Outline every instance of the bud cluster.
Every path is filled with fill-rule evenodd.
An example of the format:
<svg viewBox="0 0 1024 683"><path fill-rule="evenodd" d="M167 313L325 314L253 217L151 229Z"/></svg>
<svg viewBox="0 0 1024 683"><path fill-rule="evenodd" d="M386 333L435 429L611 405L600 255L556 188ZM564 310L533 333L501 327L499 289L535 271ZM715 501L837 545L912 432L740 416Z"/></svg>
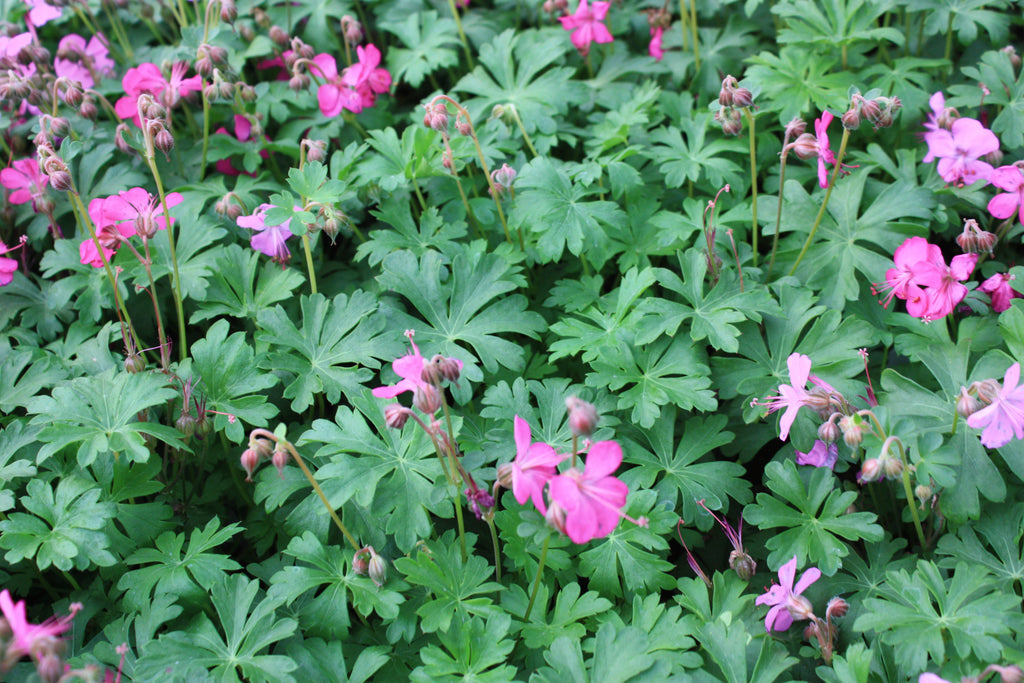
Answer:
<svg viewBox="0 0 1024 683"><path fill-rule="evenodd" d="M873 125L874 129L886 128L892 125L894 116L901 109L902 104L898 97L877 97L870 99L865 98L859 93L854 93L851 97L851 105L847 112L842 116L842 125L849 130L857 130L863 118Z"/></svg>
<svg viewBox="0 0 1024 683"><path fill-rule="evenodd" d="M991 254L997 240L997 236L993 233L981 229L979 225L975 219L966 219L964 223L963 231L956 239L957 243L964 253L987 253Z"/></svg>
<svg viewBox="0 0 1024 683"><path fill-rule="evenodd" d="M517 174L516 170L508 165L506 162L501 167L492 171L491 176L492 181L499 197L507 195L514 198L515 194L513 184Z"/></svg>
<svg viewBox="0 0 1024 683"><path fill-rule="evenodd" d="M340 24L343 36L346 42L350 47L354 47L360 44L363 40L364 36L362 24L353 17L346 14L340 20Z"/></svg>
<svg viewBox="0 0 1024 683"><path fill-rule="evenodd" d="M742 110L747 109L752 106L752 100L753 96L750 90L739 86L737 79L728 74L723 80L718 99L719 108L714 115L714 120L720 124L725 134L737 136L742 132Z"/></svg>
<svg viewBox="0 0 1024 683"><path fill-rule="evenodd" d="M378 588L382 586L386 580L387 572L387 566L385 561L375 550L372 546L365 546L356 552L352 561L352 566L353 570L357 575L364 576L368 576Z"/></svg>

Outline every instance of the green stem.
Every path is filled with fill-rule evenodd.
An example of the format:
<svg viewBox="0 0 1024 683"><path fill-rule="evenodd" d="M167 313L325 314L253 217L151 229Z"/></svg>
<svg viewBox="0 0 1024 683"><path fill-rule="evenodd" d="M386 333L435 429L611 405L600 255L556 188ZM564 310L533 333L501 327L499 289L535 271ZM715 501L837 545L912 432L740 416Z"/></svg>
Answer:
<svg viewBox="0 0 1024 683"><path fill-rule="evenodd" d="M330 515L336 526L343 534L353 548L358 551L360 547L353 536L347 529L326 497L320 486L305 463L294 447L288 441L283 441L286 448L292 456L321 500Z"/></svg>
<svg viewBox="0 0 1024 683"><path fill-rule="evenodd" d="M500 583L501 580L501 556L499 538L497 534L494 522L492 515L484 515L489 528L494 549L495 565L495 580Z"/></svg>
<svg viewBox="0 0 1024 683"><path fill-rule="evenodd" d="M61 570L63 575L68 582L73 588L76 592L82 590L79 584L75 578L65 570Z"/></svg>
<svg viewBox="0 0 1024 683"><path fill-rule="evenodd" d="M111 24L118 42L128 62L134 62L134 53L122 23L117 15L116 11L109 8L107 3L101 3L100 5Z"/></svg>
<svg viewBox="0 0 1024 683"><path fill-rule="evenodd" d="M681 42L683 50L688 49L688 44L689 40L688 35L688 13L686 7L685 0L679 0L680 21L680 25L682 37L682 41Z"/></svg>
<svg viewBox="0 0 1024 683"><path fill-rule="evenodd" d="M466 544L464 522L461 501L461 492L459 486L455 486L455 497L454 499L457 525L459 536L461 557L464 563L468 558L467 546Z"/></svg>
<svg viewBox="0 0 1024 683"><path fill-rule="evenodd" d="M755 118L749 108L745 106L744 110L749 126L750 165L751 181L752 205L752 256L754 268L758 262L758 232L757 209L757 202L758 194L755 131Z"/></svg>
<svg viewBox="0 0 1024 683"><path fill-rule="evenodd" d="M947 24L944 58L948 62L951 58L953 35L953 22L955 14L950 12Z"/></svg>
<svg viewBox="0 0 1024 683"><path fill-rule="evenodd" d="M528 621L539 589L546 560L550 539L552 534L549 533L545 538L542 548L537 571L527 608L523 617L524 622Z"/></svg>
<svg viewBox="0 0 1024 683"><path fill-rule="evenodd" d="M784 190L785 174L788 154L784 151L780 163L780 180L775 232L773 236L771 254L765 282L770 280L775 260L781 226L781 220Z"/></svg>
<svg viewBox="0 0 1024 683"><path fill-rule="evenodd" d="M456 6L454 0L448 0L448 4L453 16L464 50L470 70L474 70L474 63L467 38L463 28L460 15Z"/></svg>
<svg viewBox="0 0 1024 683"><path fill-rule="evenodd" d="M173 292L176 310L179 335L179 357L182 362L187 358L187 339L180 285L180 276L175 243L173 224L166 200L166 196L159 171L156 165L151 146L151 142L147 140L147 146L146 161L154 177L161 203L163 213L165 217L166 227L173 269Z"/></svg>
<svg viewBox="0 0 1024 683"><path fill-rule="evenodd" d="M520 130L525 143L535 158L539 156L537 151L532 142L530 137L525 129L520 116L519 116L518 111L514 104L508 104L507 107L511 112L517 125Z"/></svg>
<svg viewBox="0 0 1024 683"><path fill-rule="evenodd" d="M916 506L916 502L911 485L909 467L902 443L899 439L895 439L898 446L901 460L903 465L902 472L902 478L904 491L911 513L922 549L926 548L927 544Z"/></svg>
<svg viewBox="0 0 1024 683"><path fill-rule="evenodd" d="M690 25L693 43L695 70L699 72L701 63L700 60L700 53L698 35L698 26L696 10L696 0L690 0Z"/></svg>
<svg viewBox="0 0 1024 683"><path fill-rule="evenodd" d="M318 294L315 272L311 250L311 245L308 233L301 235L305 254L305 259L310 282L311 294Z"/></svg>
<svg viewBox="0 0 1024 683"><path fill-rule="evenodd" d="M209 112L210 110L209 101L206 95L206 90L204 86L201 91L203 110L203 135L201 153L201 162L199 170L199 179L203 181L206 171L208 150L209 144L210 121Z"/></svg>
<svg viewBox="0 0 1024 683"><path fill-rule="evenodd" d="M842 167L842 163L849 137L849 130L844 128L843 135L838 153L836 154L833 172L820 208L810 232L796 261L793 265L788 274L793 275L808 250L819 227L828 203L831 194Z"/></svg>

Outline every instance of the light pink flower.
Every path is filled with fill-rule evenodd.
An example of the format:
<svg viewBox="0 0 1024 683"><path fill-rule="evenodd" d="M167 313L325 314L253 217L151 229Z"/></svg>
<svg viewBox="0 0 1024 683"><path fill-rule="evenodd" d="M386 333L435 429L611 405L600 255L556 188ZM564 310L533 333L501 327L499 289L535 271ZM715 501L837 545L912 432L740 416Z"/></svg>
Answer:
<svg viewBox="0 0 1024 683"><path fill-rule="evenodd" d="M1015 276L1008 273L998 273L985 280L978 288L979 290L990 294L992 308L994 312L1000 313L1010 308L1012 298L1021 298L1021 294L1012 288L1010 282L1015 280Z"/></svg>
<svg viewBox="0 0 1024 683"><path fill-rule="evenodd" d="M980 443L989 448L999 448L1006 445L1013 438L1024 439L1024 386L1018 386L1020 375L1020 363L1015 363L1007 369L1000 391L990 404L967 417L967 424L973 429L983 429Z"/></svg>
<svg viewBox="0 0 1024 683"><path fill-rule="evenodd" d="M838 454L838 443L826 444L824 441L816 440L811 450L806 453L796 451L796 463L799 465L808 465L816 467L826 467L832 470L837 462Z"/></svg>
<svg viewBox="0 0 1024 683"><path fill-rule="evenodd" d="M34 203L45 194L45 188L49 181L49 177L40 171L37 160L33 158L15 160L11 167L0 170L0 183L6 188L12 190L9 200L12 204L23 204L30 201Z"/></svg>
<svg viewBox="0 0 1024 683"><path fill-rule="evenodd" d="M5 35L0 36L0 59L12 64L17 62L20 52L32 43L33 37L32 32L26 32L9 37Z"/></svg>
<svg viewBox="0 0 1024 683"><path fill-rule="evenodd" d="M991 199L988 205L989 212L995 217L1001 219L1007 219L1017 213L1019 222L1024 223L1024 174L1018 166L1008 165L994 169L989 176L989 182L1006 192L997 195Z"/></svg>
<svg viewBox="0 0 1024 683"><path fill-rule="evenodd" d="M950 683L950 681L942 678L935 674L931 673L924 673L920 675L917 683Z"/></svg>
<svg viewBox="0 0 1024 683"><path fill-rule="evenodd" d="M16 659L29 655L47 641L57 638L70 627L72 619L82 606L78 603L71 604L71 614L61 617L53 617L40 624L33 624L27 621L25 600L14 603L8 590L4 589L0 591L0 609L12 634L12 639L7 645L7 656Z"/></svg>
<svg viewBox="0 0 1024 683"><path fill-rule="evenodd" d="M664 50L662 45L663 41L664 27L657 26L650 28L651 38L649 45L649 55L657 61L661 61L664 55Z"/></svg>
<svg viewBox="0 0 1024 683"><path fill-rule="evenodd" d="M14 274L18 269L18 261L13 258L0 256L0 286L4 286L10 283L13 279ZM13 248L9 248L2 242L0 242L0 255L13 251Z"/></svg>
<svg viewBox="0 0 1024 683"><path fill-rule="evenodd" d="M553 507L557 505L564 513L564 531L574 543L583 544L593 539L607 536L625 516L621 509L625 505L628 489L625 483L610 475L617 469L622 459L621 447L615 441L603 441L592 445L586 457L584 472L573 468L550 479L548 485L549 498ZM636 522L645 526L647 521L642 519Z"/></svg>
<svg viewBox="0 0 1024 683"><path fill-rule="evenodd" d="M88 40L77 34L69 34L60 39L58 46L58 53L73 54L79 56L90 70L101 76L113 76L115 68L115 62L110 58L107 46L107 40L102 33L96 33Z"/></svg>
<svg viewBox="0 0 1024 683"><path fill-rule="evenodd" d="M799 581L794 585L797 561L795 556L779 569L780 584L773 584L766 593L758 597L755 601L757 605L771 605L765 620L766 631L785 631L791 626L794 620L806 620L812 615L810 602L800 594L821 577L821 572L816 568L810 568L803 573Z"/></svg>
<svg viewBox="0 0 1024 683"><path fill-rule="evenodd" d="M950 130L938 128L925 134L925 140L929 147L929 158L938 158L937 171L946 183L960 185L970 185L980 180L986 184L993 169L991 165L978 159L997 150L1000 145L998 138L978 121L970 118L960 118L953 122Z"/></svg>
<svg viewBox="0 0 1024 683"><path fill-rule="evenodd" d="M392 81L390 73L385 68L379 68L381 57L379 50L372 44L357 47L358 62L346 68L339 76L335 59L328 54L320 54L313 58L315 66L313 73L322 77L326 81L318 87L317 97L319 106L324 116L337 116L344 109L357 113L375 104L376 95L388 92Z"/></svg>
<svg viewBox="0 0 1024 683"><path fill-rule="evenodd" d="M290 252L286 244L287 240L292 236L289 226L290 219L279 225L266 225L266 212L275 206L269 204L261 204L253 215L239 217L236 222L241 227L253 230L257 233L249 240L252 248L270 257L276 262L284 265L290 257Z"/></svg>
<svg viewBox="0 0 1024 683"><path fill-rule="evenodd" d="M62 17L62 8L46 3L45 0L25 0L26 4L30 8L26 16L28 24L32 27L41 27L50 21Z"/></svg>
<svg viewBox="0 0 1024 683"><path fill-rule="evenodd" d="M561 17L559 19L564 29L572 31L571 40L582 56L588 54L592 41L600 44L613 42L613 37L603 22L612 3L598 0L594 1L592 7L588 6L588 0L581 0L574 14Z"/></svg>
<svg viewBox="0 0 1024 683"><path fill-rule="evenodd" d="M514 421L514 438L516 446L516 457L512 462L501 465L498 469L498 481L509 482L517 502L524 505L528 498L543 515L548 511L543 496L544 487L556 473L556 465L566 457L559 454L548 444L531 442L531 430L527 421L516 414Z"/></svg>
<svg viewBox="0 0 1024 683"><path fill-rule="evenodd" d="M805 389L808 380L830 393L835 391L832 387L809 372L812 364L811 358L803 354L793 353L788 357L787 362L791 385L779 385L779 395L770 397L763 402L753 400L752 405L766 406L769 414L786 407L780 422L780 439L785 441L800 408L806 406L815 408L828 399L817 392L813 394Z"/></svg>
<svg viewBox="0 0 1024 683"><path fill-rule="evenodd" d="M137 235L150 239L157 230L167 229L168 218L164 213L159 197L151 194L145 189L136 187L105 198L96 198L91 201L88 208L89 216L96 229L105 259L109 262L123 241ZM97 251L95 241L89 236L80 243L80 262L98 268L103 267L103 259ZM184 201L181 193L173 192L166 195L168 210ZM171 216L170 221L173 226L174 220Z"/></svg>

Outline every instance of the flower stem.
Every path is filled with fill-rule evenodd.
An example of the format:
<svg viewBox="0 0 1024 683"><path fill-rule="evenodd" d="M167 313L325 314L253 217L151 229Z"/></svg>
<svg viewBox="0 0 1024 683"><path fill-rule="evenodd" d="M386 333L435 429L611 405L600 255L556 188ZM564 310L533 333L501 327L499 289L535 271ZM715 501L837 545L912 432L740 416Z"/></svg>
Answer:
<svg viewBox="0 0 1024 683"><path fill-rule="evenodd" d="M780 181L775 231L773 236L771 254L765 282L770 280L775 260L781 226L781 220L787 159L788 154L784 151L781 158L780 165Z"/></svg>
<svg viewBox="0 0 1024 683"><path fill-rule="evenodd" d="M689 38L688 40L688 13L686 7L685 0L679 0L680 20L680 25L682 37L681 45L685 51L688 47Z"/></svg>
<svg viewBox="0 0 1024 683"><path fill-rule="evenodd" d="M699 71L701 66L700 57L700 53L698 35L698 27L696 9L696 0L690 0L690 26L693 42L695 71Z"/></svg>
<svg viewBox="0 0 1024 683"><path fill-rule="evenodd" d="M501 555L499 538L496 531L493 515L489 514L490 515L485 515L485 519L488 524L494 548L495 566L495 580L499 582L501 581Z"/></svg>
<svg viewBox="0 0 1024 683"><path fill-rule="evenodd" d="M145 157L148 165L154 177L160 199L165 221L173 269L173 292L177 317L179 336L179 357L182 362L187 358L187 340L180 286L180 276L176 252L173 223L166 201L166 195L149 141L147 141L147 150Z"/></svg>
<svg viewBox="0 0 1024 683"><path fill-rule="evenodd" d="M542 577L551 536L550 532L545 538L542 548L539 560L538 567L527 608L523 617L524 622L528 621L538 592Z"/></svg>
<svg viewBox="0 0 1024 683"><path fill-rule="evenodd" d="M311 250L311 245L307 231L301 235L304 251L306 264L310 282L311 294L318 294L315 272ZM299 171L302 172L306 159L306 149L305 145L300 145ZM300 196L300 202L305 209L306 197Z"/></svg>
<svg viewBox="0 0 1024 683"><path fill-rule="evenodd" d="M743 111L747 119L749 126L750 166L751 178L752 208L752 254L753 264L756 268L758 261L758 233L757 210L758 187L757 182L756 145L755 136L755 118L749 107L744 107Z"/></svg>
<svg viewBox="0 0 1024 683"><path fill-rule="evenodd" d="M516 123L521 132L524 141L528 148L535 158L539 156L537 151L532 142L530 137L525 129L517 109L514 104L509 103L507 107L511 112Z"/></svg>
<svg viewBox="0 0 1024 683"><path fill-rule="evenodd" d="M842 163L849 137L849 129L844 128L843 135L838 153L836 154L833 172L820 208L810 232L796 261L793 265L788 274L793 275L808 250L819 227L828 203L830 196L835 185L842 167Z"/></svg>
<svg viewBox="0 0 1024 683"><path fill-rule="evenodd" d="M474 69L475 67L468 41L462 25L461 18L456 6L454 0L448 0L448 4L453 16L464 50L470 70Z"/></svg>
<svg viewBox="0 0 1024 683"><path fill-rule="evenodd" d="M210 119L209 114L210 107L204 86L201 91L203 110L203 137L201 151L201 162L199 170L199 179L203 180L206 171L209 140Z"/></svg>
<svg viewBox="0 0 1024 683"><path fill-rule="evenodd" d="M922 550L926 548L927 544L921 524L916 505L910 480L909 467L902 443L898 438L895 439L903 466L902 471L902 479L904 491Z"/></svg>

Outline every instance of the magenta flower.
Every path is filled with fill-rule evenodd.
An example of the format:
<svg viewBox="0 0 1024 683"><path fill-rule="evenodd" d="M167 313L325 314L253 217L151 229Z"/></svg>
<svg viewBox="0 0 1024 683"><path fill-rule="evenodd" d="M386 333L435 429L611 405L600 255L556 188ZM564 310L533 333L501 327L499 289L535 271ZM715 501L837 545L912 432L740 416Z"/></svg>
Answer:
<svg viewBox="0 0 1024 683"><path fill-rule="evenodd" d="M247 142L251 140L252 127L252 123L248 117L236 113L233 118L235 128L234 137L241 142ZM216 170L224 175L233 176L237 176L244 173L234 167L230 159L225 158L217 161L215 165ZM223 134L230 135L229 131L223 127L219 127L214 134ZM266 159L270 156L266 149L261 149L259 152L260 157ZM255 173L246 173L246 175L255 177Z"/></svg>
<svg viewBox="0 0 1024 683"><path fill-rule="evenodd" d="M158 230L167 229L168 219L173 226L174 220L165 215L159 198L142 188L137 187L105 198L96 198L91 201L88 208L89 217L95 226L105 259L108 263L121 244L132 237L139 236L150 240ZM89 236L80 243L80 262L98 268L103 267L104 260L97 251L95 241ZM168 209L181 203L184 197L179 193L173 192L165 195Z"/></svg>
<svg viewBox="0 0 1024 683"><path fill-rule="evenodd" d="M771 605L765 620L766 631L785 631L791 626L794 620L806 620L813 615L809 601L801 595L808 587L820 578L821 572L816 568L810 568L803 573L799 581L794 585L797 561L796 555L779 569L780 584L773 584L766 593L758 597L755 601L757 605Z"/></svg>
<svg viewBox="0 0 1024 683"><path fill-rule="evenodd" d="M122 84L126 96L119 99L115 105L115 112L123 119L131 119L140 126L137 101L140 95L144 93L151 95L167 107L172 107L179 102L181 98L193 92L198 92L202 86L201 76L197 75L189 78L183 78L189 66L183 62L178 62L173 65L170 79L165 78L157 65L147 62L128 70L122 80Z"/></svg>
<svg viewBox="0 0 1024 683"><path fill-rule="evenodd" d="M423 378L423 372L426 361L421 354L419 348L413 340L414 331L408 329L405 333L413 349L410 353L395 360L392 365L393 370L401 379L397 384L377 387L371 391L374 396L380 398L393 398L407 391L415 391L428 384ZM461 362L457 361L459 365L461 371Z"/></svg>
<svg viewBox="0 0 1024 683"><path fill-rule="evenodd" d="M71 614L63 617L53 617L40 624L30 624L26 617L26 605L24 600L14 603L8 590L3 588L0 592L0 609L12 635L12 639L7 644L7 656L16 660L32 653L52 640L57 638L70 627L72 619L82 606L78 603L71 604Z"/></svg>
<svg viewBox="0 0 1024 683"><path fill-rule="evenodd" d="M62 8L49 4L43 0L25 0L26 5L28 5L29 10L26 16L27 22L31 27L40 27L52 20L62 17Z"/></svg>
<svg viewBox="0 0 1024 683"><path fill-rule="evenodd" d="M970 118L959 118L952 123L950 130L938 128L925 134L925 140L929 147L928 158L938 158L937 171L946 183L960 185L970 185L980 180L986 184L993 169L991 165L978 159L998 150L1000 145L998 138L978 121Z"/></svg>
<svg viewBox="0 0 1024 683"><path fill-rule="evenodd" d="M266 225L266 214L269 209L276 208L272 205L264 203L259 206L253 215L239 217L236 222L241 227L253 230L257 233L249 240L252 248L270 257L276 262L283 266L290 258L290 252L285 242L293 236L290 227L290 219L278 225Z"/></svg>
<svg viewBox="0 0 1024 683"><path fill-rule="evenodd" d="M894 296L906 301L910 295L910 287L917 284L915 277L915 268L921 269L919 264L931 264L939 268L945 268L945 262L939 247L929 243L923 237L913 237L908 239L895 250L894 259L896 267L887 271L885 283L872 285L875 295L887 290L891 290L882 303L883 307L887 307Z"/></svg>
<svg viewBox="0 0 1024 683"><path fill-rule="evenodd" d="M1018 386L1020 375L1020 363L1014 363L1007 370L1000 390L990 404L967 417L967 424L974 429L983 429L980 443L989 448L999 448L1006 445L1013 438L1024 439L1024 386Z"/></svg>
<svg viewBox="0 0 1024 683"><path fill-rule="evenodd" d="M518 503L523 504L529 499L542 514L546 514L547 510L543 495L544 487L556 474L556 465L566 457L559 454L548 444L531 442L531 430L527 421L516 414L514 421L514 438L516 446L516 457L512 462L501 465L498 469L498 479L505 485L509 483Z"/></svg>
<svg viewBox="0 0 1024 683"><path fill-rule="evenodd" d="M12 36L0 35L0 60L4 60L12 64L18 61L20 52L32 43L33 37L32 32L26 32Z"/></svg>
<svg viewBox="0 0 1024 683"><path fill-rule="evenodd" d="M1007 273L998 273L985 280L978 288L979 290L990 294L992 308L995 312L1000 313L1010 308L1012 298L1021 298L1021 294L1014 290L1009 283L1015 280L1015 276Z"/></svg>
<svg viewBox="0 0 1024 683"><path fill-rule="evenodd" d="M592 41L600 44L613 42L613 37L603 22L610 7L610 2L595 0L591 9L587 0L581 0L574 14L561 17L559 19L564 29L572 31L571 40L581 55L587 55Z"/></svg>
<svg viewBox="0 0 1024 683"><path fill-rule="evenodd" d="M799 465L807 465L817 467L826 467L832 470L837 462L838 454L838 443L826 444L824 441L816 440L811 450L806 453L796 451L796 463Z"/></svg>
<svg viewBox="0 0 1024 683"><path fill-rule="evenodd" d="M332 117L340 114L343 109L357 113L375 104L376 95L388 92L392 81L390 73L385 68L379 68L381 56L379 51L372 43L365 46L357 46L358 62L348 67L339 75L336 62L332 56L325 54L318 55L312 59L315 65L314 74L322 77L326 80L318 89L317 96L319 107L324 116Z"/></svg>
<svg viewBox="0 0 1024 683"><path fill-rule="evenodd" d="M564 531L574 543L583 544L592 539L607 536L617 525L620 519L627 516L621 510L625 503L628 492L626 484L611 475L622 461L621 447L615 441L603 441L592 445L586 458L584 471L573 468L550 479L548 485L549 498L553 508L556 504L564 516ZM647 521L642 518L634 522L646 527Z"/></svg>
<svg viewBox="0 0 1024 683"><path fill-rule="evenodd" d="M953 258L948 269L943 262L942 269L928 268L918 276L921 286L927 286L927 305L920 317L925 320L934 320L944 317L953 311L954 307L965 298L969 290L962 282L968 280L978 260L978 254L960 254ZM908 300L908 312L911 312L911 306Z"/></svg>
<svg viewBox="0 0 1024 683"><path fill-rule="evenodd" d="M6 188L12 190L9 200L12 204L23 204L31 201L35 209L35 202L45 195L45 188L49 181L49 177L40 171L37 160L33 158L15 160L11 167L0 170L0 183Z"/></svg>
<svg viewBox="0 0 1024 683"><path fill-rule="evenodd" d="M18 269L18 261L13 258L0 256L0 286L4 286L10 283L13 279L14 274ZM13 251L14 248L10 248L0 241L0 255Z"/></svg>
<svg viewBox="0 0 1024 683"><path fill-rule="evenodd" d="M97 33L88 40L77 34L69 34L63 37L58 44L58 53L71 55L73 59L80 60L92 72L99 76L113 76L115 69L115 62L110 57L106 37L101 33Z"/></svg>
<svg viewBox="0 0 1024 683"><path fill-rule="evenodd" d="M664 27L658 26L650 28L651 38L649 45L649 55L657 61L661 61L664 55L664 50L662 45L663 41Z"/></svg>
<svg viewBox="0 0 1024 683"><path fill-rule="evenodd" d="M991 183L1006 192L997 195L991 199L988 205L989 212L996 218L1006 219L1018 213L1018 221L1024 224L1024 175L1018 166L1008 165L993 170L988 178Z"/></svg>
<svg viewBox="0 0 1024 683"><path fill-rule="evenodd" d="M780 439L785 441L800 408L806 406L814 408L823 407L823 402L827 402L827 397L809 393L805 388L808 380L829 392L833 392L832 387L815 376L810 375L811 359L804 354L792 353L786 361L792 385L779 385L779 395L767 398L763 403L755 399L751 405L760 405L768 408L768 414L786 407L780 422Z"/></svg>

